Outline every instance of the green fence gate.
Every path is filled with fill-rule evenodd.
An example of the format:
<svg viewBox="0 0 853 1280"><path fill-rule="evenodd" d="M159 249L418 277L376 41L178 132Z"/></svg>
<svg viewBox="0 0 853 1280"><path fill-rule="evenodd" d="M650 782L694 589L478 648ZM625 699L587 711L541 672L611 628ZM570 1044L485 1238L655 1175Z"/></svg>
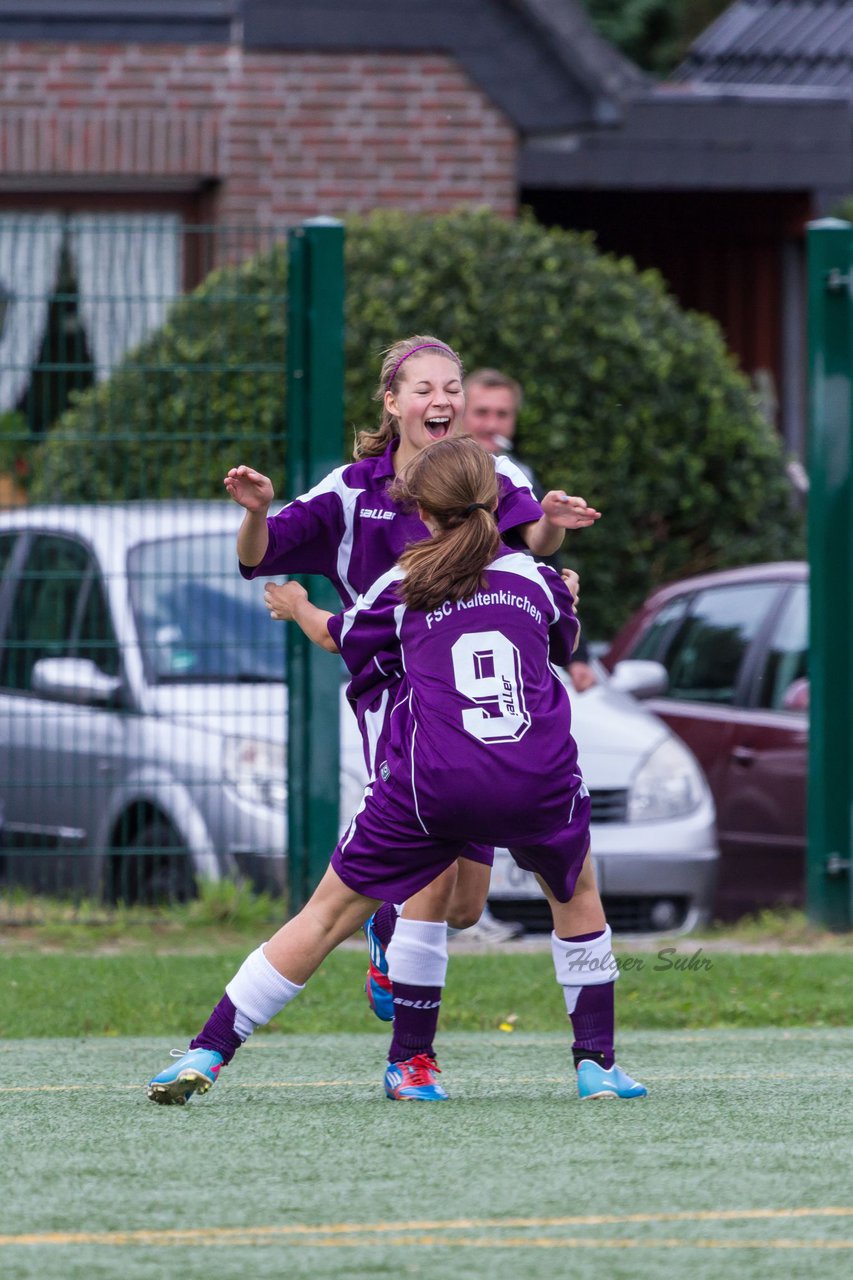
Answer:
<svg viewBox="0 0 853 1280"><path fill-rule="evenodd" d="M813 223L809 228L810 446L809 545L811 595L810 646L810 736L807 901L811 919L830 928L849 929L853 924L853 627L853 495L851 489L853 413L853 225L832 218Z"/></svg>

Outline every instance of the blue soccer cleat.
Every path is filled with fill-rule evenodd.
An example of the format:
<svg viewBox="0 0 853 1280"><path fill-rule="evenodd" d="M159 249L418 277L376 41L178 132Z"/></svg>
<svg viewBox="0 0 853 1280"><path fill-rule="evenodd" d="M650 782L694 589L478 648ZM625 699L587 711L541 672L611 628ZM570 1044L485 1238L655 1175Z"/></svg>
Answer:
<svg viewBox="0 0 853 1280"><path fill-rule="evenodd" d="M577 1081L578 1091L580 1099L609 1098L631 1099L647 1097L648 1092L646 1086L633 1080L616 1063L607 1071L597 1063L589 1059L583 1059L577 1066Z"/></svg>
<svg viewBox="0 0 853 1280"><path fill-rule="evenodd" d="M385 1022L392 1022L394 1010L392 984L390 978L382 973L371 963L368 969L364 987L369 1006L377 1018Z"/></svg>
<svg viewBox="0 0 853 1280"><path fill-rule="evenodd" d="M150 1100L161 1105L184 1105L194 1093L204 1094L215 1084L224 1060L218 1052L202 1048L198 1048L185 1051L173 1050L170 1055L177 1060L151 1080L147 1088L147 1095Z"/></svg>
<svg viewBox="0 0 853 1280"><path fill-rule="evenodd" d="M369 950L370 960L364 988L370 1008L379 1019L386 1022L393 1022L393 993L392 984L388 974L388 965L384 947L376 935L373 928L374 916L370 916L363 927Z"/></svg>
<svg viewBox="0 0 853 1280"><path fill-rule="evenodd" d="M375 914L370 916L363 926L363 930L367 941L371 964L383 975L388 976L388 966L385 948L375 932L374 926Z"/></svg>
<svg viewBox="0 0 853 1280"><path fill-rule="evenodd" d="M392 1100L411 1100L432 1101L447 1100L449 1095L435 1080L435 1075L440 1072L435 1060L430 1054L422 1053L408 1060L389 1064L384 1076L384 1084L387 1097Z"/></svg>

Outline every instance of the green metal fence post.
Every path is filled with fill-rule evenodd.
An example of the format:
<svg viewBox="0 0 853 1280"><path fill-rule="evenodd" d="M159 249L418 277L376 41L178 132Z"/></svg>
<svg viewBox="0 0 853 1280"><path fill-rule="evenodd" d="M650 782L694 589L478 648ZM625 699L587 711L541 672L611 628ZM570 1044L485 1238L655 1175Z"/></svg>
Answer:
<svg viewBox="0 0 853 1280"><path fill-rule="evenodd" d="M810 224L808 232L809 291L809 389L810 447L809 545L811 617L810 628L810 747L806 894L809 917L818 924L835 929L850 929L853 916L851 877L853 802L853 616L851 582L853 563L853 508L851 504L851 433L853 429L853 224L827 218Z"/></svg>
<svg viewBox="0 0 853 1280"><path fill-rule="evenodd" d="M318 218L307 221L289 232L288 339L288 416L287 486L290 499L307 490L342 461L343 421L344 327L343 225L334 219ZM337 839L339 820L340 695L341 679L339 662L312 645L294 625L288 628L288 842L290 909L292 914L302 907L323 874ZM320 578L303 579L314 603L335 612L340 603L332 587Z"/></svg>

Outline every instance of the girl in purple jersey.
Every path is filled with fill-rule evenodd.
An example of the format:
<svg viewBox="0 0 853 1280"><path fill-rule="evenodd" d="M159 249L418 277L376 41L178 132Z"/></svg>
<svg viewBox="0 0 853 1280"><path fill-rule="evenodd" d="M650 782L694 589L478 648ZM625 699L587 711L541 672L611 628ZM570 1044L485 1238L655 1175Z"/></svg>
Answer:
<svg viewBox="0 0 853 1280"><path fill-rule="evenodd" d="M494 519L498 498L497 476L487 454L471 439L443 440L420 452L397 478L396 499L416 507L431 536L410 546L396 565L346 612L334 616L312 606L299 583L286 584L281 608L322 648L342 654L352 674L352 696L359 698L394 675L398 686L377 776L366 788L362 804L335 850L326 874L305 908L245 960L188 1052L149 1083L148 1097L163 1104L184 1103L195 1092L206 1092L249 1034L288 1004L328 954L363 923L381 900L410 899L454 863L468 842L506 840L518 864L538 874L553 913L553 957L577 1037L591 1042L575 1054L580 1097L641 1097L647 1091L613 1062L613 984L616 973L603 914L595 937L576 935L572 899L596 894L589 856L589 797L577 764L568 694L552 664L566 662L579 635L573 598L558 573L502 545ZM431 1040L402 1059L391 1059L385 1077L386 1095L395 1099L443 1100ZM399 1018L405 1021L408 997L405 984L395 984Z"/></svg>
<svg viewBox="0 0 853 1280"><path fill-rule="evenodd" d="M226 490L247 510L237 539L241 572L248 577L315 572L331 580L346 607L394 564L408 543L428 536L416 510L405 510L390 488L397 473L429 443L450 437L461 428L464 403L461 360L451 348L433 337L418 335L397 343L385 355L376 396L383 406L379 431L358 433L354 463L338 469L275 516L268 515L274 489L269 479L245 466L233 468L225 479ZM459 861L403 907L401 920L393 903L384 903L367 929L372 954L365 987L372 1009L387 1022L393 1017L392 981L385 952L393 935L397 938L396 959L407 986L442 987L447 965L445 922L463 929L480 918L488 891L493 848L471 844ZM588 527L600 517L584 500L551 490L538 504L527 479L508 459L492 458L498 481L497 524L506 541L540 555L550 555L561 544L565 529ZM374 775L394 683L391 679L384 689L378 685L355 703L369 777ZM276 607L282 587L268 583L264 594L273 618L282 616Z"/></svg>

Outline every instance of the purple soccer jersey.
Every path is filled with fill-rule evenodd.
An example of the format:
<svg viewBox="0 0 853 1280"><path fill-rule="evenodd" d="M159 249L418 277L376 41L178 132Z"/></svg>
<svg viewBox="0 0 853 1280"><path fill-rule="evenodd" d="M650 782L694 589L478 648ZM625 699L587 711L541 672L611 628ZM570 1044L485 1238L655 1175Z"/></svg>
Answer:
<svg viewBox="0 0 853 1280"><path fill-rule="evenodd" d="M319 484L268 519L269 545L263 560L255 567L239 566L245 578L283 574L316 574L326 577L336 589L344 607L349 606L395 564L407 544L427 537L427 530L416 514L403 511L389 499L388 487L394 476L393 457L400 440L394 440L383 454L361 460L335 470ZM543 512L522 472L508 459L494 458L499 480L498 526L503 534L540 518Z"/></svg>
<svg viewBox="0 0 853 1280"><path fill-rule="evenodd" d="M467 601L447 602L430 613L407 609L397 590L404 572L397 567L385 575L352 608L330 620L329 629L353 675L351 691L361 704L369 699L372 684L396 689L374 783L367 789L364 804L332 859L344 882L370 896L416 891L456 857L467 841L509 845L521 863L541 872L561 901L570 896L588 844L589 798L578 767L567 690L551 664L568 662L578 628L569 591L556 571L506 548L486 569L486 585Z"/></svg>

